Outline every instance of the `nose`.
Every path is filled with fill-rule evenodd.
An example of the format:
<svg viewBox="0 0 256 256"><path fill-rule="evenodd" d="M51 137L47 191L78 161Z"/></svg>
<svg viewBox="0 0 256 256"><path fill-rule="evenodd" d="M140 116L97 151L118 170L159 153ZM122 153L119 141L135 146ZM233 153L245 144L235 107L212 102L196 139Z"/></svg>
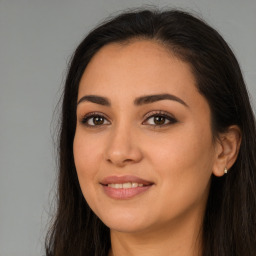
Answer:
<svg viewBox="0 0 256 256"><path fill-rule="evenodd" d="M143 157L138 141L138 137L136 133L132 132L131 127L126 126L120 127L120 126L112 130L105 149L105 158L108 162L120 167L122 167L128 164L140 162Z"/></svg>

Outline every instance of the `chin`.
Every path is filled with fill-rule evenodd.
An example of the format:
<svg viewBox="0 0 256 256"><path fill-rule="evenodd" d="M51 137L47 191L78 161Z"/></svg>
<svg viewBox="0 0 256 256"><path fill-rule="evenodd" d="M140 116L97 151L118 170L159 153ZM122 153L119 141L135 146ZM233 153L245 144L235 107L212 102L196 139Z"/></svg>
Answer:
<svg viewBox="0 0 256 256"><path fill-rule="evenodd" d="M108 212L110 213L109 214L102 217L100 215L99 217L106 226L110 228L110 230L116 230L114 231L129 233L138 232L142 231L146 229L148 225L148 222L142 214L139 218L138 215L126 213L118 213L120 214Z"/></svg>
<svg viewBox="0 0 256 256"><path fill-rule="evenodd" d="M123 233L136 233L141 232L147 229L147 226L143 225L139 225L135 223L118 223L110 223L110 225L105 224L111 229L109 230L111 230Z"/></svg>

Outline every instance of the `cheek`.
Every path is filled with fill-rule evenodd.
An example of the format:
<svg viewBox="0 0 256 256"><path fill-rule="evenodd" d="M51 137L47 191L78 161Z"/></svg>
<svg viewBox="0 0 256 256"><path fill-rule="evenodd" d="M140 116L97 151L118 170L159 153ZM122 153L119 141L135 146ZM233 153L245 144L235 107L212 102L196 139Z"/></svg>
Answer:
<svg viewBox="0 0 256 256"><path fill-rule="evenodd" d="M86 191L93 188L93 183L97 182L96 177L98 166L100 162L99 160L102 153L98 150L101 148L97 141L96 137L94 139L89 136L84 136L83 132L78 130L75 135L73 146L74 159L77 173L81 188L85 196L86 193L87 195Z"/></svg>
<svg viewBox="0 0 256 256"><path fill-rule="evenodd" d="M98 194L96 188L98 187L98 183L97 176L101 161L100 160L102 156L102 151L101 153L102 145L100 142L101 138L98 138L101 136L89 136L84 133L82 129L77 129L74 140L73 147L74 158L76 169L81 190L85 199L91 208L95 212L99 212L100 204L102 199L98 197Z"/></svg>
<svg viewBox="0 0 256 256"><path fill-rule="evenodd" d="M156 171L158 172L160 186L163 195L166 195L166 202L171 205L178 205L181 207L192 204L199 201L207 195L212 170L213 160L213 150L211 138L211 134L208 129L204 128L200 129L196 127L184 127L184 131L179 130L179 134L178 132L170 136L154 142L154 147L150 149L151 163ZM179 203L183 201L183 205Z"/></svg>
<svg viewBox="0 0 256 256"><path fill-rule="evenodd" d="M207 128L207 126L200 129L196 127L191 126L187 127L184 126L170 134L160 137L156 140L152 137L151 145L154 145L154 147L147 147L151 153L147 154L153 156L152 159L155 165L159 165L168 167L176 167L180 169L180 173L184 169L188 169L194 167L192 166L197 166L206 170L214 155L211 137L211 134Z"/></svg>

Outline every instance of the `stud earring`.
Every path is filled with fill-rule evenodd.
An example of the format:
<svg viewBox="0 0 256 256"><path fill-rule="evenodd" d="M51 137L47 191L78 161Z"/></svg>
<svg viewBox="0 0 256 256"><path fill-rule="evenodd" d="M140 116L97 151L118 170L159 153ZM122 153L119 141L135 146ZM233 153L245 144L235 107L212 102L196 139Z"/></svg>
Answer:
<svg viewBox="0 0 256 256"><path fill-rule="evenodd" d="M227 168L225 166L224 171L224 173L227 174L228 172Z"/></svg>

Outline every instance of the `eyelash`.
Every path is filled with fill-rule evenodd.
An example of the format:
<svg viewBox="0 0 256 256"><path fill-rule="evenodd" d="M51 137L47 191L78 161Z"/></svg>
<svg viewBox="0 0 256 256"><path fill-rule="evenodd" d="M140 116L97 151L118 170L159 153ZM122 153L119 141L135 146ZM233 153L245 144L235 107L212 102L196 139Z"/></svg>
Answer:
<svg viewBox="0 0 256 256"><path fill-rule="evenodd" d="M149 125L152 126L155 128L159 128L173 124L177 122L177 119L171 116L165 112L163 111L154 111L152 112L154 113L150 112L151 113L146 115L146 121L147 121L151 118L157 117L161 117L165 118L165 122L167 118L168 122L169 121L166 125L166 123L159 125ZM89 125L88 122L91 119L97 117L103 118L106 120L108 119L103 115L99 113L95 112L93 112L86 115L81 119L81 123L84 125L85 125L90 128L97 128L106 124L94 125Z"/></svg>

